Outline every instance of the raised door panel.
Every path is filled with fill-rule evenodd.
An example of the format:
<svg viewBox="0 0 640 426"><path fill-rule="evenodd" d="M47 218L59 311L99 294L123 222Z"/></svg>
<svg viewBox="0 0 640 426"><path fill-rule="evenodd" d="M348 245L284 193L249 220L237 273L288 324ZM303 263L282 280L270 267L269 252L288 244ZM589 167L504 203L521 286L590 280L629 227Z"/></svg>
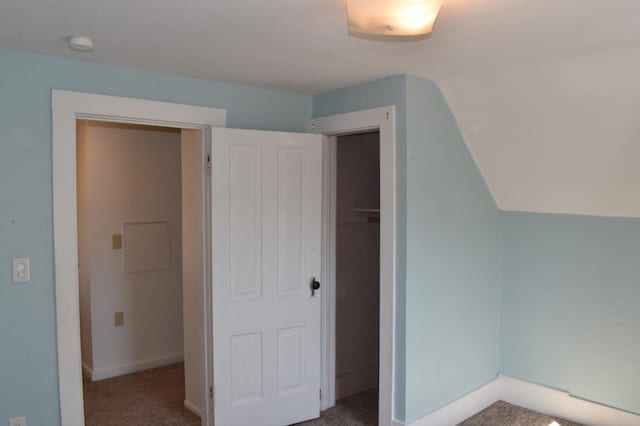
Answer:
<svg viewBox="0 0 640 426"><path fill-rule="evenodd" d="M281 395L288 393L299 391L304 391L306 387L306 358L307 344L306 327L302 326L300 327L293 327L279 330L278 335L278 394Z"/></svg>
<svg viewBox="0 0 640 426"><path fill-rule="evenodd" d="M305 226L306 221L305 208L306 185L305 162L305 150L300 148L279 147L278 152L278 186L277 190L278 204L278 288L279 296L301 295L306 289L304 285L307 280L302 276L305 268L306 238Z"/></svg>
<svg viewBox="0 0 640 426"><path fill-rule="evenodd" d="M263 375L262 369L263 355L262 333L252 333L249 334L233 336L231 339L231 349L232 353L231 362L231 378L232 404L235 406L246 404L262 399Z"/></svg>
<svg viewBox="0 0 640 426"><path fill-rule="evenodd" d="M250 146L230 146L229 151L229 250L229 277L231 290L230 294L232 301L241 301L259 299L262 294L262 207L262 147Z"/></svg>

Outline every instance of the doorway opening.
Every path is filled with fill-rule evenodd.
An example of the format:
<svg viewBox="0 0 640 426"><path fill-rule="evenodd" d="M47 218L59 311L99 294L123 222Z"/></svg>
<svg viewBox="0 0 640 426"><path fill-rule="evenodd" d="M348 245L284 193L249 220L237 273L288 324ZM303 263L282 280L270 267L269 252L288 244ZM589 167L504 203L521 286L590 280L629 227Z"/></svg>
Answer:
<svg viewBox="0 0 640 426"><path fill-rule="evenodd" d="M85 422L83 400L80 331L78 267L77 204L77 134L77 119L84 119L198 130L201 136L200 143L203 162L198 168L202 177L200 182L203 205L208 206L211 202L211 184L209 174L210 162L204 163L211 149L211 128L226 126L226 111L222 109L113 96L53 89L51 96L52 118L52 152L53 212L57 350L60 417L60 423L69 426L83 426ZM201 283L203 315L202 329L203 391L202 424L212 425L212 401L213 365L211 336L213 327L211 309L211 273L210 262L205 262L205 270L201 273L204 278ZM205 259L211 258L211 219L208 209L202 208L203 232L199 233Z"/></svg>
<svg viewBox="0 0 640 426"><path fill-rule="evenodd" d="M89 426L157 424L201 425L204 399L204 325L205 239L204 193L205 179L204 140L202 130L80 119L76 123L77 212L80 333L85 424Z"/></svg>
<svg viewBox="0 0 640 426"><path fill-rule="evenodd" d="M378 131L336 137L336 204L335 255L335 397L338 408L345 405L353 408L354 414L365 424L378 424L379 343L380 305L380 135Z"/></svg>
<svg viewBox="0 0 640 426"><path fill-rule="evenodd" d="M338 138L350 135L378 133L379 170L379 278L378 282L379 290L378 367L378 422L373 424L386 425L394 422L393 405L395 334L396 242L396 130L394 105L375 108L315 118L308 123L311 130L324 136L323 153L323 271L322 276L324 281L323 308L321 407L329 413L336 404L336 332L338 326L336 322L336 292L337 176L337 155ZM362 211L365 215L376 211ZM355 206L364 210L368 207ZM369 328L374 331L375 326Z"/></svg>

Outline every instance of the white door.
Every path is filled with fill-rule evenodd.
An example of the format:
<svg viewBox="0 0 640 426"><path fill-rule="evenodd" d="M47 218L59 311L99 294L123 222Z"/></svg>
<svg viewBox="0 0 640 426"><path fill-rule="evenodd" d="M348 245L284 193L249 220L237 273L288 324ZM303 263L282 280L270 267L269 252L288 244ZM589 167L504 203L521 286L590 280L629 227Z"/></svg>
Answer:
<svg viewBox="0 0 640 426"><path fill-rule="evenodd" d="M215 418L215 426L284 426L319 416L321 299L318 290L313 296L311 286L313 278L319 278L321 265L321 135L227 129L212 129L212 192L213 290Z"/></svg>

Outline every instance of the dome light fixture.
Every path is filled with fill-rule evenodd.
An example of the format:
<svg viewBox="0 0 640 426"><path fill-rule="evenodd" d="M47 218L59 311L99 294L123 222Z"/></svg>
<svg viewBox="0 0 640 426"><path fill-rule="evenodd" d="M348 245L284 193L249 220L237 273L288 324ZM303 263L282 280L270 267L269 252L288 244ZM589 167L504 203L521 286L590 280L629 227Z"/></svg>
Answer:
<svg viewBox="0 0 640 426"><path fill-rule="evenodd" d="M90 52L94 50L94 41L90 37L84 36L72 36L68 38L68 47L72 50L79 52Z"/></svg>
<svg viewBox="0 0 640 426"><path fill-rule="evenodd" d="M423 39L431 34L442 5L443 0L346 0L349 33L357 37L387 40L398 40Z"/></svg>

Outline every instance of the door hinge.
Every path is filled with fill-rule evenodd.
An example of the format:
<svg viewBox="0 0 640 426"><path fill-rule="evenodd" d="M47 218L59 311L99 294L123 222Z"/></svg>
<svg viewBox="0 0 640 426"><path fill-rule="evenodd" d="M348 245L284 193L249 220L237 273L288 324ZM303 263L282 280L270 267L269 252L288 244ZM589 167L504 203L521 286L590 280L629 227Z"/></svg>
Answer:
<svg viewBox="0 0 640 426"><path fill-rule="evenodd" d="M206 163L207 171L207 175L210 176L211 176L212 166L211 154L208 154L207 157L207 165Z"/></svg>
<svg viewBox="0 0 640 426"><path fill-rule="evenodd" d="M212 385L209 389L209 398L212 400L214 400L214 388Z"/></svg>
<svg viewBox="0 0 640 426"><path fill-rule="evenodd" d="M319 393L319 398L321 402L322 400L322 391L320 388Z"/></svg>

